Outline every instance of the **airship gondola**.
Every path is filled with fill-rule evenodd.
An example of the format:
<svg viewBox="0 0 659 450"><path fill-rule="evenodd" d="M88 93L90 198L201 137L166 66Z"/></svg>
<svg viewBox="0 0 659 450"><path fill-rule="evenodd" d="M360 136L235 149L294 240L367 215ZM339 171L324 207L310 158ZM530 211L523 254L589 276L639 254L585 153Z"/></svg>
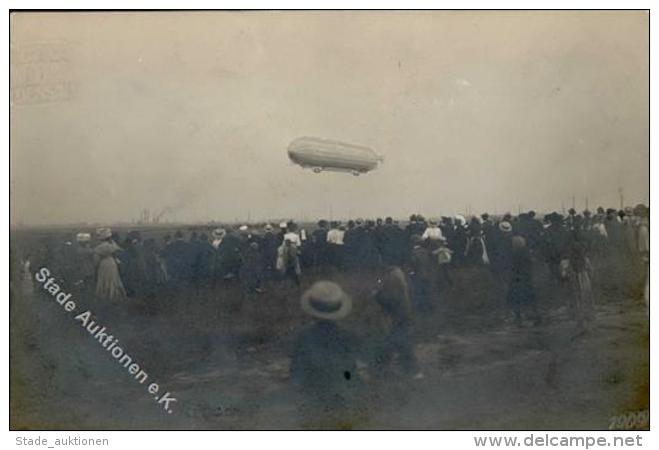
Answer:
<svg viewBox="0 0 659 450"><path fill-rule="evenodd" d="M347 172L357 175L368 172L376 168L384 158L368 147L345 143L333 140L310 137L300 137L291 142L288 148L288 153L290 160L304 168L311 168L316 174L325 171L332 171Z"/></svg>

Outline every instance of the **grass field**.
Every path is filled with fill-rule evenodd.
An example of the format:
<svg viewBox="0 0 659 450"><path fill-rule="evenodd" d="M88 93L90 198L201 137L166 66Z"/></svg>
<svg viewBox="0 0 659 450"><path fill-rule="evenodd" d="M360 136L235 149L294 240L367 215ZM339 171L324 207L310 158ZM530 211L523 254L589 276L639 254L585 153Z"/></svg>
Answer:
<svg viewBox="0 0 659 450"><path fill-rule="evenodd" d="M540 326L513 326L502 289L485 266L453 270L454 286L442 293L433 312L415 317L413 331L417 354L426 378L413 381L394 370L385 377L376 377L366 369L368 397L364 416L328 425L297 414L298 397L288 381L288 355L293 338L312 321L299 309L299 290L291 284L276 282L267 283L265 295L245 300L237 283L218 287L164 291L154 299L135 298L116 305L97 304L90 298L78 298L79 308L89 307L150 376L177 398L172 414L165 413L152 396L82 329L78 323L36 285L32 294L18 272L12 279L10 343L10 419L12 429L292 429L316 427L371 429L608 429L611 417L649 408L649 360L648 319L642 299L642 270L629 264L609 259L595 261L596 320L592 331L579 336L570 314L567 288L553 284L543 263L535 264L535 281L543 320ZM354 300L354 311L342 324L364 339L366 347L377 344L388 324L371 295L376 276L370 272L326 273L311 270L302 274L302 290L321 278L337 281ZM69 230L12 233L12 255L17 258L36 249L45 238L68 236Z"/></svg>

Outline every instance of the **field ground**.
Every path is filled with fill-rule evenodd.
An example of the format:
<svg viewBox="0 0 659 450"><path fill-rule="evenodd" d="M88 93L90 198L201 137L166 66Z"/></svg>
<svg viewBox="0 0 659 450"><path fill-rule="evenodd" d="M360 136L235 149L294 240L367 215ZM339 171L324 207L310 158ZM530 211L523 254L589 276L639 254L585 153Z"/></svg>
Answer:
<svg viewBox="0 0 659 450"><path fill-rule="evenodd" d="M151 378L178 399L168 415L143 385L136 382L77 322L36 285L32 294L20 280L14 280L11 299L10 423L12 429L290 429L321 426L298 414L298 399L288 380L288 351L297 332L312 321L299 310L299 293L291 284L268 284L266 293L255 299L243 299L238 285L164 293L153 300L135 299L119 305L101 305L78 298L80 312L86 303ZM602 262L596 265L596 317L592 331L577 335L575 322L571 319L565 289L552 285L544 265L537 264L535 277L543 319L540 325L513 326L500 290L485 267L454 270L455 285L443 295L434 313L415 318L414 335L416 351L426 378L412 381L394 371L383 378L370 375L364 417L328 425L333 428L376 429L469 429L508 430L535 429L607 429L613 416L649 408L649 343L648 318L636 281L619 283L620 271ZM375 342L385 329L384 317L370 297L374 275L366 273L309 274L304 274L302 290L321 277L337 280L352 297L356 307L343 324L368 342Z"/></svg>

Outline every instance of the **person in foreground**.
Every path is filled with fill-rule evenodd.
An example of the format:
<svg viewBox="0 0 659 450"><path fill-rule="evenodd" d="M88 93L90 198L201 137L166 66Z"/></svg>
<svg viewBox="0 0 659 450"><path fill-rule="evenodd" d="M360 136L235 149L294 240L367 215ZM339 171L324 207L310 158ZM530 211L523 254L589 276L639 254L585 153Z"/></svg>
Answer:
<svg viewBox="0 0 659 450"><path fill-rule="evenodd" d="M354 336L337 323L349 315L352 309L352 301L338 284L328 281L317 281L301 296L301 308L315 320L311 326L301 332L295 342L291 356L290 373L292 381L299 391L301 403L299 410L302 415L304 428L321 429L339 429L354 428L360 420L359 405L364 386L357 370L359 343Z"/></svg>

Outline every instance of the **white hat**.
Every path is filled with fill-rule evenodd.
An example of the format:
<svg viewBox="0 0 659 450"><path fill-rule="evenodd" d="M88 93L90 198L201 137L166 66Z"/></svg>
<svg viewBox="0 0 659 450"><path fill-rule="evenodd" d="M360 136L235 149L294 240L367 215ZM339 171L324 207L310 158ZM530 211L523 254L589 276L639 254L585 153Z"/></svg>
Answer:
<svg viewBox="0 0 659 450"><path fill-rule="evenodd" d="M466 224L466 220L464 216L459 214L458 213L455 217L455 220L461 224L459 225L464 225Z"/></svg>
<svg viewBox="0 0 659 450"><path fill-rule="evenodd" d="M337 283L327 281L318 281L311 286L301 297L301 306L303 310L310 315L317 318L327 320L338 320L347 316L352 311L352 302L350 298Z"/></svg>
<svg viewBox="0 0 659 450"><path fill-rule="evenodd" d="M507 221L501 221L503 222L499 223L499 229L503 232L507 232L505 233L512 232L513 228L511 224Z"/></svg>
<svg viewBox="0 0 659 450"><path fill-rule="evenodd" d="M279 228L285 229L286 227L287 229L287 224L286 222L282 222L279 224Z"/></svg>
<svg viewBox="0 0 659 450"><path fill-rule="evenodd" d="M266 232L267 231L272 231L273 228L271 224L267 223L269 224L266 224L264 228Z"/></svg>
<svg viewBox="0 0 659 450"><path fill-rule="evenodd" d="M76 237L76 241L81 243L82 242L89 242L91 239L91 234L89 233L77 233Z"/></svg>
<svg viewBox="0 0 659 450"><path fill-rule="evenodd" d="M243 225L239 227L239 231L246 231L248 230L248 226L247 225Z"/></svg>
<svg viewBox="0 0 659 450"><path fill-rule="evenodd" d="M104 240L109 238L112 236L112 232L110 228L108 227L105 227L97 229L97 234L99 238L99 239Z"/></svg>
<svg viewBox="0 0 659 450"><path fill-rule="evenodd" d="M222 228L216 228L211 233L214 238L221 238L226 234L226 230Z"/></svg>

